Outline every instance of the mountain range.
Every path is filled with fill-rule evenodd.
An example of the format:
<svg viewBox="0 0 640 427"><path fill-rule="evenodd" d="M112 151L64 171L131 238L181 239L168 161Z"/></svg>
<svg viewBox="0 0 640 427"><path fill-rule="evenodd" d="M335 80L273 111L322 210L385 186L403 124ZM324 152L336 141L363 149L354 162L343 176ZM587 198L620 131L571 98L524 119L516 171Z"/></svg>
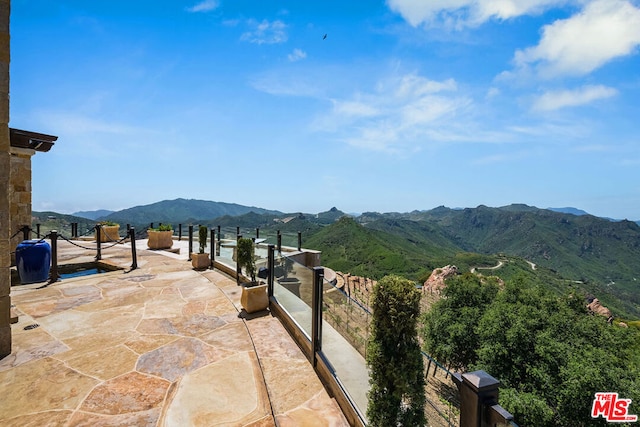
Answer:
<svg viewBox="0 0 640 427"><path fill-rule="evenodd" d="M596 217L574 208L541 209L521 204L494 208L481 205L475 208L453 209L442 206L430 210L395 213L366 212L354 218L335 208L316 214L288 213L227 203L177 199L118 211L99 218L144 227L153 222L179 224L200 223L212 226L253 228L258 227L266 233L303 231L304 246L322 251L323 264L337 270L378 279L386 274L401 274L417 281L423 281L432 269L455 263L462 271L477 267L486 269L501 264L501 268L483 272L504 278L527 277L562 292L573 286L596 296L619 316L640 318L640 298L638 281L640 277L640 227L637 223Z"/></svg>
<svg viewBox="0 0 640 427"><path fill-rule="evenodd" d="M173 200L166 200L147 205L137 206L114 212L106 211L84 212L84 215L76 215L91 218L88 214L94 217L93 219L111 221L120 223L141 224L147 224L152 222L173 223L183 223L198 222L228 215L237 216L252 212L259 214L281 214L281 212L254 207L250 207L232 203L219 202L180 198ZM105 212L108 214L96 216L98 212Z"/></svg>

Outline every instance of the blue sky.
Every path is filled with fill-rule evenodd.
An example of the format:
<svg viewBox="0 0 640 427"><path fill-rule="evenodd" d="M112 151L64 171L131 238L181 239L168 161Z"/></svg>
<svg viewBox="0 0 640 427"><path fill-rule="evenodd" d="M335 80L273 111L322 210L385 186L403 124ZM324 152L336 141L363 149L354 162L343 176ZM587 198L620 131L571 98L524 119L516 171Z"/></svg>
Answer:
<svg viewBox="0 0 640 427"><path fill-rule="evenodd" d="M59 136L53 150L33 157L33 209L69 213L81 210L120 209L180 197L237 203L290 212L320 212L335 206L346 212L423 210L443 205L450 207L500 206L520 202L543 208L573 206L601 216L640 220L640 0L390 0L382 1L112 0L12 0L11 25L10 126Z"/></svg>

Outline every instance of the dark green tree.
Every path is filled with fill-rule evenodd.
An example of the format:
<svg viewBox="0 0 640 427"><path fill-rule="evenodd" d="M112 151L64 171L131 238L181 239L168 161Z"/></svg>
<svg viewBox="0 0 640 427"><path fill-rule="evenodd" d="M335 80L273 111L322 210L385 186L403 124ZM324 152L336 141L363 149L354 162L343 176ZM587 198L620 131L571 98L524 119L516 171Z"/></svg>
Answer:
<svg viewBox="0 0 640 427"><path fill-rule="evenodd" d="M376 427L403 426L410 427L426 425L424 410L425 403L423 361L417 334L420 294L412 281L396 276L384 276L373 289L373 314L371 326L371 338L368 346L367 363L371 371L370 380L371 386L367 411L369 425Z"/></svg>
<svg viewBox="0 0 640 427"><path fill-rule="evenodd" d="M423 322L424 327L422 331L425 348L429 354L441 362L457 370L463 370L477 360L477 356L475 352L479 345L478 336L474 329L485 311L490 305L498 291L498 286L494 279L481 280L478 276L468 273L447 279L447 285L443 292L443 298L437 302L425 316Z"/></svg>
<svg viewBox="0 0 640 427"><path fill-rule="evenodd" d="M595 393L599 391L615 391L636 403L638 396L637 376L638 370L636 353L638 348L638 332L608 324L604 317L587 315L583 297L578 295L559 296L539 286L534 286L523 281L515 281L506 285L477 325L476 331L479 338L479 346L476 350L478 359L473 369L483 369L500 379L504 386L501 396L501 404L514 415L519 425L562 426L607 425L604 419L591 419L590 410Z"/></svg>

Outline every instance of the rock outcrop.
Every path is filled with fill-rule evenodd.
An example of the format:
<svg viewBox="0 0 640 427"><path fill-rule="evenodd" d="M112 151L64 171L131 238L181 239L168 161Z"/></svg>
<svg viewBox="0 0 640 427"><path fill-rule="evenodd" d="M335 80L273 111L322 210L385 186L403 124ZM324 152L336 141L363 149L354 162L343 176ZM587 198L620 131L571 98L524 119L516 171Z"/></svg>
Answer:
<svg viewBox="0 0 640 427"><path fill-rule="evenodd" d="M423 288L422 287L423 292L435 293L439 296L445 285L445 280L450 277L458 274L458 268L454 265L447 265L446 267L440 268L435 269L424 283Z"/></svg>
<svg viewBox="0 0 640 427"><path fill-rule="evenodd" d="M600 315L606 317L607 319L612 318L612 313L607 307L603 306L597 298L594 298L592 301L587 304L587 309L592 313Z"/></svg>

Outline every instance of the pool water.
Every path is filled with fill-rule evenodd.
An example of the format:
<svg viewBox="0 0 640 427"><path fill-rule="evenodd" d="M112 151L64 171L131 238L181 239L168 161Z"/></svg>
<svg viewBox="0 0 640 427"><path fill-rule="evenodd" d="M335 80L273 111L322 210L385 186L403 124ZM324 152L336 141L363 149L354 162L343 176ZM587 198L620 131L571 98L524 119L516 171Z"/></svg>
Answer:
<svg viewBox="0 0 640 427"><path fill-rule="evenodd" d="M59 275L62 280L71 278L80 277L109 272L114 270L107 269L100 267L96 267L94 268L90 268L82 269L82 268L75 271L65 272L61 269L59 271Z"/></svg>
<svg viewBox="0 0 640 427"><path fill-rule="evenodd" d="M123 269L121 268L107 264L103 264L99 262L85 262L87 263L67 264L58 265L58 273L61 280L87 276L92 275L106 273ZM16 268L11 268L11 286L18 286L22 285L18 272Z"/></svg>

